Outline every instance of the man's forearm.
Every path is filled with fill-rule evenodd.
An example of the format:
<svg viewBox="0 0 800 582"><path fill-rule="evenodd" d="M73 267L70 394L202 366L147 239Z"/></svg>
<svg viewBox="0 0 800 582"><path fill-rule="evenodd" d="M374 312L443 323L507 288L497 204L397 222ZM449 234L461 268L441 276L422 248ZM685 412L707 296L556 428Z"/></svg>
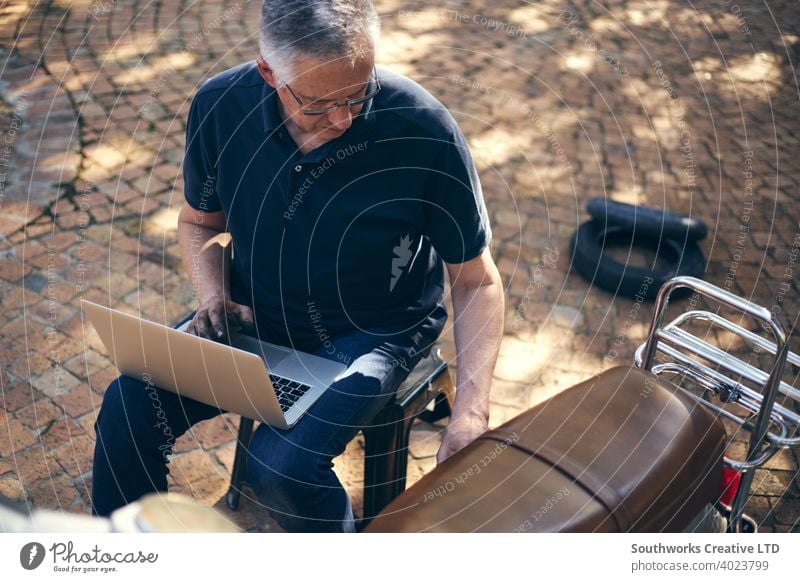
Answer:
<svg viewBox="0 0 800 582"><path fill-rule="evenodd" d="M454 311L454 331L457 354L457 368L456 399L452 417L457 418L463 415L476 415L489 420L489 397L493 374L502 340L504 316L504 297L501 284L494 284L472 288L453 289L452 296Z"/></svg>
<svg viewBox="0 0 800 582"><path fill-rule="evenodd" d="M178 222L178 236L184 269L190 278L193 287L201 304L214 295L219 295L229 299L229 277L231 244L229 235L212 228L186 222Z"/></svg>

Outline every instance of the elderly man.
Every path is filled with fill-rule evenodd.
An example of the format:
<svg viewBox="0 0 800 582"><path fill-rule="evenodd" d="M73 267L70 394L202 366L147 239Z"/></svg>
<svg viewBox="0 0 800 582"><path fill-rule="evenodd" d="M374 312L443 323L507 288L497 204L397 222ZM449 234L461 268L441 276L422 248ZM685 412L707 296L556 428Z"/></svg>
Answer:
<svg viewBox="0 0 800 582"><path fill-rule="evenodd" d="M489 251L491 233L478 179L465 139L449 112L417 83L373 64L381 23L369 0L266 0L262 9L260 57L219 74L204 83L190 106L184 167L186 203L180 213L178 234L186 267L200 302L187 331L223 341L231 324L268 341L344 362L349 368L288 432L260 424L249 447L248 481L282 527L290 531L353 531L353 518L349 497L334 473L332 460L387 401L443 328L447 315L443 294L444 265L451 284L458 369L456 402L437 457L441 461L487 429L490 385L501 339L504 305L501 281ZM166 490L167 458L175 439L193 425L223 411L122 376L109 385L97 422L92 511L102 516L150 491Z"/></svg>

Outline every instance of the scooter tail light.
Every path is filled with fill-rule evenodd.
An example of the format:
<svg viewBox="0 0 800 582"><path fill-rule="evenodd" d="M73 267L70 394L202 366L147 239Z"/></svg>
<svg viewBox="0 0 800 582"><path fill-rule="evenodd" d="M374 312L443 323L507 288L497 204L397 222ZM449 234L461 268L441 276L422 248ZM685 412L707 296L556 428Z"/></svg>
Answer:
<svg viewBox="0 0 800 582"><path fill-rule="evenodd" d="M741 480L741 474L740 472L725 466L723 467L722 477L718 494L719 501L728 506L732 505L735 496L738 490Z"/></svg>

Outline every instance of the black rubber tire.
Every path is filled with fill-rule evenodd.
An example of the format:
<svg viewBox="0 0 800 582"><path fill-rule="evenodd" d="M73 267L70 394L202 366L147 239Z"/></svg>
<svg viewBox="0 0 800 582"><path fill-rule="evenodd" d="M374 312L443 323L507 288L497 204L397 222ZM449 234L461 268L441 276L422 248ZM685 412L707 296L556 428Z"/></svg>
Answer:
<svg viewBox="0 0 800 582"><path fill-rule="evenodd" d="M583 223L573 235L570 248L573 269L593 285L615 294L635 299L639 296L647 300L653 300L664 283L675 276L686 275L702 278L705 271L705 259L701 250L694 241L685 242L667 238L659 238L648 232L632 231L619 226L606 226L602 221L594 219ZM632 246L649 249L657 253L657 257L668 262L668 266L655 270L646 267L628 266L605 255L603 250L611 244L623 247ZM677 290L673 296L679 297L688 295Z"/></svg>
<svg viewBox="0 0 800 582"><path fill-rule="evenodd" d="M587 205L587 211L594 218L605 224L623 227L629 230L642 230L648 232L653 236L673 238L681 241L685 240L696 241L706 238L708 231L707 225L698 218L688 216L647 206L633 205L600 197L595 197L588 200Z"/></svg>

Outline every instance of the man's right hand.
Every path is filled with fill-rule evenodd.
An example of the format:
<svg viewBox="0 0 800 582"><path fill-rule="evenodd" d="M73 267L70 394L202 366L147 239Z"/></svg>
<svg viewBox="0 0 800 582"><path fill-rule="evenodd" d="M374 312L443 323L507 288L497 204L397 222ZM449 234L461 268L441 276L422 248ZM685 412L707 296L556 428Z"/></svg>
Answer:
<svg viewBox="0 0 800 582"><path fill-rule="evenodd" d="M255 328L253 311L250 307L236 303L222 296L216 295L208 299L199 306L194 317L186 329L187 333L222 342L227 342L229 338L229 330L231 325L240 327L244 333L253 332Z"/></svg>

